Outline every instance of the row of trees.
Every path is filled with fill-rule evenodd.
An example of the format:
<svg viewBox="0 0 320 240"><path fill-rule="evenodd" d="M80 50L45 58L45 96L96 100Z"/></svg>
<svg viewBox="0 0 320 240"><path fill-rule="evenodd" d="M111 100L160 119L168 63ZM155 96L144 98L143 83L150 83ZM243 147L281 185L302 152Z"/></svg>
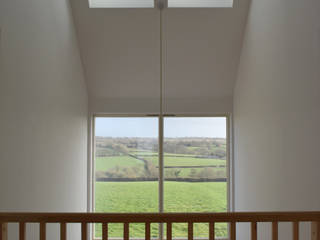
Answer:
<svg viewBox="0 0 320 240"><path fill-rule="evenodd" d="M109 170L105 171L99 171L95 174L97 178L158 178L158 169L154 165L150 165L147 167L123 167L117 166ZM200 169L191 169L188 175L182 174L182 169L177 168L173 169L166 169L164 173L165 178L187 178L198 179L204 178L208 179L225 178L226 174L225 169L216 169L208 167L205 167Z"/></svg>
<svg viewBox="0 0 320 240"><path fill-rule="evenodd" d="M193 155L200 157L208 157L213 158L226 159L226 143L225 139L194 138L170 138L164 142L164 153L178 154ZM157 139L151 138L116 138L96 137L96 152L97 156L108 156L127 155L128 153L138 149L150 152L158 152L158 144Z"/></svg>

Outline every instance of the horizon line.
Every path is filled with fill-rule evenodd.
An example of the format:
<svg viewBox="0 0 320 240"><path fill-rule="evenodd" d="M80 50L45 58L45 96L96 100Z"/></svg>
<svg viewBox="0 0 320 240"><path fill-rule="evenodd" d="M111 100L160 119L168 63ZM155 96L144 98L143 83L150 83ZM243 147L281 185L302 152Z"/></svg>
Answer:
<svg viewBox="0 0 320 240"><path fill-rule="evenodd" d="M100 136L96 135L95 137L110 138L151 138L158 139L158 137L134 137L136 136L132 137L121 137L105 136ZM226 137L191 137L188 136L184 137L163 137L166 138L205 138L212 139L210 138L217 139L226 139Z"/></svg>

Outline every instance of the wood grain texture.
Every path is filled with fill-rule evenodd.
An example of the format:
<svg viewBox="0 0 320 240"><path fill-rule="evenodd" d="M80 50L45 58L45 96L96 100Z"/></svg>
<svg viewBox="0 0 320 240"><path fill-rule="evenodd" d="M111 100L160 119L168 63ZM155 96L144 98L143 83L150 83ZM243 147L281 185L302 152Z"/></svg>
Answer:
<svg viewBox="0 0 320 240"><path fill-rule="evenodd" d="M145 226L145 240L150 240L151 238L150 227L150 223L146 223Z"/></svg>
<svg viewBox="0 0 320 240"><path fill-rule="evenodd" d="M108 223L103 223L102 226L102 240L108 240Z"/></svg>
<svg viewBox="0 0 320 240"><path fill-rule="evenodd" d="M236 240L236 222L231 222L230 225L230 240Z"/></svg>
<svg viewBox="0 0 320 240"><path fill-rule="evenodd" d="M135 223L144 223L149 222L160 223L171 222L184 223L191 222L195 223L208 222L281 222L292 222L296 221L300 222L305 221L320 222L320 212L230 212L228 213L0 213L0 222L30 222L41 223L39 222L56 223L62 222L71 223L80 223L84 222L91 223L101 223L105 222L114 223L122 223L126 222Z"/></svg>
<svg viewBox="0 0 320 240"><path fill-rule="evenodd" d="M25 240L26 238L26 223L24 222L20 222L19 225L19 240Z"/></svg>
<svg viewBox="0 0 320 240"><path fill-rule="evenodd" d="M66 223L60 223L60 240L66 240L67 238L67 227Z"/></svg>
<svg viewBox="0 0 320 240"><path fill-rule="evenodd" d="M129 240L129 224L130 223L126 222L124 224L124 230L123 234L124 240Z"/></svg>
<svg viewBox="0 0 320 240"><path fill-rule="evenodd" d="M278 240L278 222L272 222L272 240Z"/></svg>
<svg viewBox="0 0 320 240"><path fill-rule="evenodd" d="M188 224L188 240L193 240L193 224L194 223L190 222Z"/></svg>
<svg viewBox="0 0 320 240"><path fill-rule="evenodd" d="M88 232L87 229L88 231L87 227L87 223L85 222L84 221L81 225L81 239L84 240L88 240L87 237Z"/></svg>
<svg viewBox="0 0 320 240"><path fill-rule="evenodd" d="M251 225L251 240L257 240L257 222L252 222Z"/></svg>
<svg viewBox="0 0 320 240"><path fill-rule="evenodd" d="M311 239L314 240L320 240L320 222L312 222L311 225L311 235L312 233Z"/></svg>
<svg viewBox="0 0 320 240"><path fill-rule="evenodd" d="M215 223L214 222L210 222L209 225L209 240L215 240Z"/></svg>
<svg viewBox="0 0 320 240"><path fill-rule="evenodd" d="M108 223L124 223L124 240L129 240L129 223L146 223L145 234L146 240L151 240L150 227L151 223L167 223L167 240L172 240L172 222L183 222L188 223L188 240L193 240L193 223L209 222L209 240L215 240L215 234L214 227L216 222L230 222L230 240L236 240L236 222L251 222L251 240L257 240L257 222L272 222L272 240L278 240L278 222L293 222L293 240L299 240L299 221L312 222L312 240L320 240L320 212L234 212L230 213L114 213L110 214L100 213L0 213L0 240L7 240L7 222L15 222L19 223L19 240L26 240L26 222L34 223L36 222L40 223L40 240L46 240L46 223L60 223L60 240L67 240L66 231L66 223L81 223L81 240L87 240L88 236L88 223L103 223L103 240L108 240Z"/></svg>
<svg viewBox="0 0 320 240"><path fill-rule="evenodd" d="M292 223L293 227L293 240L299 240L299 222L296 221Z"/></svg>
<svg viewBox="0 0 320 240"><path fill-rule="evenodd" d="M46 223L42 222L40 224L40 240L46 240Z"/></svg>
<svg viewBox="0 0 320 240"><path fill-rule="evenodd" d="M8 229L7 223L1 223L0 221L0 240L6 240L8 239L8 235L7 232L8 234L8 230L7 227Z"/></svg>
<svg viewBox="0 0 320 240"><path fill-rule="evenodd" d="M171 222L167 222L167 240L172 240L172 223Z"/></svg>

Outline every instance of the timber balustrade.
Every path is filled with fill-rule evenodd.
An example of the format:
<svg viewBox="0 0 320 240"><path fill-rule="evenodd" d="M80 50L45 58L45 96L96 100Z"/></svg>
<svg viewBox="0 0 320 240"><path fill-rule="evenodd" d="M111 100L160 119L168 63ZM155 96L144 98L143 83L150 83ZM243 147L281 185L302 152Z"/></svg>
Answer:
<svg viewBox="0 0 320 240"><path fill-rule="evenodd" d="M167 227L166 240L172 240L172 223L188 223L188 240L193 240L193 223L209 223L209 233L208 231L209 240L215 240L215 233L214 229L215 223L230 223L229 240L236 240L236 223L243 222L247 222L251 223L251 240L257 240L257 222L270 222L272 225L272 240L278 240L278 222L291 222L292 226L293 240L299 240L299 222L312 222L311 227L311 240L320 240L320 212L234 212L230 213L121 213L117 214L99 213L0 213L0 240L8 240L7 227L7 223L19 223L19 240L26 240L26 223L40 223L40 233L39 231L40 240L46 240L46 223L60 223L60 240L67 240L67 223L81 223L81 240L88 240L88 224L93 223L102 223L102 240L108 240L108 223L122 223L124 227L123 230L123 240L129 240L129 225L132 223L145 223L145 240L151 240L150 227L150 223L164 223Z"/></svg>

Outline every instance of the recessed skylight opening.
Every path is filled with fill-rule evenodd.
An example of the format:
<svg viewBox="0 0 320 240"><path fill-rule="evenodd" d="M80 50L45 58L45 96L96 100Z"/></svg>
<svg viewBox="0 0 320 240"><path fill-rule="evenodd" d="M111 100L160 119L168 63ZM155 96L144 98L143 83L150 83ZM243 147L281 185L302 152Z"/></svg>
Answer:
<svg viewBox="0 0 320 240"><path fill-rule="evenodd" d="M168 0L168 7L171 8L232 8L233 6L233 0Z"/></svg>
<svg viewBox="0 0 320 240"><path fill-rule="evenodd" d="M89 7L92 8L154 8L154 0L89 0Z"/></svg>
<svg viewBox="0 0 320 240"><path fill-rule="evenodd" d="M233 8L233 0L167 0L168 8ZM89 0L89 7L92 8L155 8L154 0Z"/></svg>

